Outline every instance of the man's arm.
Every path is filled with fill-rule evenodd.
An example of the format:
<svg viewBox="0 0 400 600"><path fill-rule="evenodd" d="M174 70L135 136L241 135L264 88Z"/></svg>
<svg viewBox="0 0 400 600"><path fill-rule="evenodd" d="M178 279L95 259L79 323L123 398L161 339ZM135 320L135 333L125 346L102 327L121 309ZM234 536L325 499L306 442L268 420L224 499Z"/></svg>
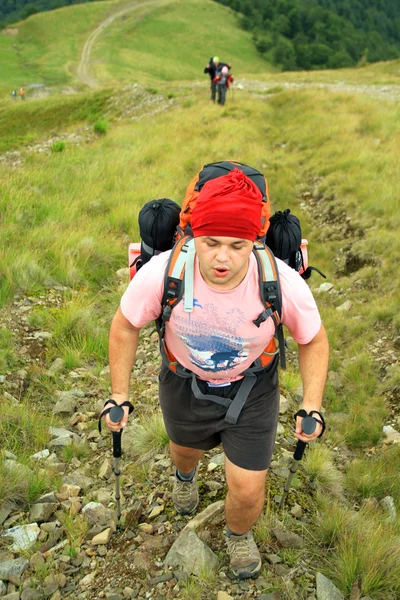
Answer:
<svg viewBox="0 0 400 600"><path fill-rule="evenodd" d="M109 361L112 392L110 398L120 404L129 399L130 376L138 345L140 328L134 327L124 316L120 308L118 308L111 325L109 337ZM107 414L104 418L104 422L111 431L117 431L126 426L128 418L128 407L123 407L125 415L121 422L117 423L113 423Z"/></svg>
<svg viewBox="0 0 400 600"><path fill-rule="evenodd" d="M327 335L323 325L313 339L308 344L298 345L300 371L303 384L303 400L301 408L309 412L313 410L320 411L322 403L324 389L328 370L329 352L329 345ZM296 431L295 436L305 442L311 441L317 438L322 430L322 426L317 423L317 427L314 433L309 435L302 433L301 424L302 418L298 417L296 423Z"/></svg>

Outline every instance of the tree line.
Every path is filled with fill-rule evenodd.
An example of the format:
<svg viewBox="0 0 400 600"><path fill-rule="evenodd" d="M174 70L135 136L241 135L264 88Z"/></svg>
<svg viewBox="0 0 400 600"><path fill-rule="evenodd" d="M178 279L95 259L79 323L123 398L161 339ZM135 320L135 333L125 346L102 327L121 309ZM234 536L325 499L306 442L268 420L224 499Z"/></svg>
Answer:
<svg viewBox="0 0 400 600"><path fill-rule="evenodd" d="M3 28L8 25L24 19L36 13L56 9L65 6L91 1L92 0L65 0L0 0L0 28Z"/></svg>
<svg viewBox="0 0 400 600"><path fill-rule="evenodd" d="M214 0L232 8L239 16L240 25L252 33L255 45L259 53L274 65L283 70L304 70L349 67L359 64L400 58L400 0Z"/></svg>

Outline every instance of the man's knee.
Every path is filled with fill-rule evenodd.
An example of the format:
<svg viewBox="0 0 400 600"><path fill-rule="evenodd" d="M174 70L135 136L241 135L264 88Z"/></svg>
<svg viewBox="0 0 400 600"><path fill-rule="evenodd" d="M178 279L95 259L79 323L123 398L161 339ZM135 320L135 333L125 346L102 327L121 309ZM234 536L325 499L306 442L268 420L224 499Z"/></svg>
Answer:
<svg viewBox="0 0 400 600"><path fill-rule="evenodd" d="M188 459L193 458L199 458L203 453L203 451L196 449L183 446L176 444L170 440L170 449L173 454L179 456L179 457Z"/></svg>
<svg viewBox="0 0 400 600"><path fill-rule="evenodd" d="M228 482L228 489L232 499L236 503L241 505L241 506L250 508L264 502L265 494L265 477L261 477L257 474L254 478L248 477L244 480L236 477L230 478Z"/></svg>

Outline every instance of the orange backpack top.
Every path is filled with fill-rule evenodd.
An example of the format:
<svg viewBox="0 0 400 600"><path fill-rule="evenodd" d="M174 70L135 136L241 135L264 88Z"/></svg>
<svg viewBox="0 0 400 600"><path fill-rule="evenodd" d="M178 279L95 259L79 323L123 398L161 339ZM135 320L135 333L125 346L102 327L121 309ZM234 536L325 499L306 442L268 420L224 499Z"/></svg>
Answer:
<svg viewBox="0 0 400 600"><path fill-rule="evenodd" d="M183 235L191 233L190 222L193 209L200 191L206 182L210 180L227 174L235 168L239 169L256 184L262 195L263 202L259 233L257 239L263 239L269 227L270 209L270 202L268 190L268 186L263 174L251 167L234 161L223 161L214 163L206 164L203 168L192 180L187 188L180 215L177 238Z"/></svg>

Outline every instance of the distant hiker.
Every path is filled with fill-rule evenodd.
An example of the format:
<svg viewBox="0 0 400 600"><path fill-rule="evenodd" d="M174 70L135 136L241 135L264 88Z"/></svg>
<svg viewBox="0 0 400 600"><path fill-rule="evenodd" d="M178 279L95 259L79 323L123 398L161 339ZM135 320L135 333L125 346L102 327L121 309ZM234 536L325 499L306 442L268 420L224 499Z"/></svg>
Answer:
<svg viewBox="0 0 400 600"><path fill-rule="evenodd" d="M218 95L218 104L224 105L226 100L226 92L230 85L234 80L233 76L229 72L229 67L225 64L220 71L218 69L215 77L215 81L217 89Z"/></svg>
<svg viewBox="0 0 400 600"><path fill-rule="evenodd" d="M204 70L204 73L208 73L210 78L211 101L215 102L216 98L217 87L216 76L218 71L222 70L222 68L226 66L230 69L230 65L227 64L220 61L220 58L217 56L215 56L210 58L210 59Z"/></svg>
<svg viewBox="0 0 400 600"><path fill-rule="evenodd" d="M214 80L216 73L216 66L219 62L219 58L217 56L215 57L211 57L209 61L204 70L204 73L208 73L210 78L211 101L215 102L216 96L216 82L214 82Z"/></svg>
<svg viewBox="0 0 400 600"><path fill-rule="evenodd" d="M19 91L20 96L21 100L24 100L25 98L25 92L22 86Z"/></svg>
<svg viewBox="0 0 400 600"><path fill-rule="evenodd" d="M232 572L238 579L255 578L261 570L261 556L251 532L264 507L267 475L275 442L279 411L278 357L274 337L280 318L276 312L277 293L282 297L282 321L297 344L303 396L293 435L304 443L312 442L323 433L324 425L320 412L328 365L328 340L312 293L300 274L281 260L276 259L275 269L279 271L279 293L275 281L269 281L268 289L273 291L268 307L260 300L261 276L254 250L269 208L267 195L236 166L228 174L208 180L200 189L190 219L192 235L180 257L187 257L183 292L179 300L173 293L180 280L166 277L171 251L161 252L143 265L130 282L111 324L109 343L111 394L103 410L119 404L125 414L117 424L106 414L103 421L112 432L118 432L127 426L129 389L141 329L154 320L162 318L164 328L161 346L163 360L159 376L159 399L170 444L171 457L176 467L172 497L177 512L184 515L195 513L199 503L198 477L199 461L205 452L222 445L225 456L225 475L228 491L225 503L225 539ZM302 423L305 416L317 415L315 433L303 432ZM173 304L161 305L169 279L168 295ZM134 372L140 373L139 362Z"/></svg>
<svg viewBox="0 0 400 600"><path fill-rule="evenodd" d="M16 100L17 96L17 93L15 89L12 91L12 96L13 100Z"/></svg>

